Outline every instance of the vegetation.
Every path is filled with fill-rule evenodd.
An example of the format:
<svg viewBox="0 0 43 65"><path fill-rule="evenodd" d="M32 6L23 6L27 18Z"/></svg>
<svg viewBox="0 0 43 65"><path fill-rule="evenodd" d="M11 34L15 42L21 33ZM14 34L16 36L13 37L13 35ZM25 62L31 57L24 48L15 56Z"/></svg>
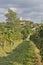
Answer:
<svg viewBox="0 0 43 65"><path fill-rule="evenodd" d="M21 22L17 16L17 14L13 11L9 9L8 8L8 13L5 14L6 20L6 22L2 22L2 24L0 21L0 65L42 65L41 59L43 62L43 24L39 24L41 25L37 24L32 23L34 22L25 21L25 23L24 24L20 24ZM23 20L22 22L24 22ZM33 29L34 28L36 29Z"/></svg>
<svg viewBox="0 0 43 65"><path fill-rule="evenodd" d="M36 44L37 48L38 48L40 49L40 53L42 57L42 61L43 59L43 24L40 24L42 25L38 28L37 28L36 32L32 35L30 37L31 40Z"/></svg>
<svg viewBox="0 0 43 65"><path fill-rule="evenodd" d="M36 55L34 51L34 45L33 47L30 41L24 41L19 45L18 44L17 48L13 49L12 52L8 53L8 56L6 57L0 57L0 65L4 65L2 64L7 65L40 65L39 62L40 62ZM37 53L37 52L36 51L36 53ZM39 55L39 57L40 57L40 56Z"/></svg>

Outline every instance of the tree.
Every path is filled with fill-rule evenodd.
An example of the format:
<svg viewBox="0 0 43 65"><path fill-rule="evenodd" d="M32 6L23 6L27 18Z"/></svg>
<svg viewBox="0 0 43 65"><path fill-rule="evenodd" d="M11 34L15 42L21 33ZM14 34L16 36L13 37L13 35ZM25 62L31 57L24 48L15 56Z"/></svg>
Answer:
<svg viewBox="0 0 43 65"><path fill-rule="evenodd" d="M15 21L17 17L15 12L10 9L8 9L8 13L5 14L6 18L7 23L8 22L12 22L13 21L14 22Z"/></svg>
<svg viewBox="0 0 43 65"><path fill-rule="evenodd" d="M6 17L6 20L7 21L5 26L7 28L7 33L8 35L7 35L9 40L11 41L10 39L15 39L15 40L21 39L21 25L20 25L20 21L19 18L17 17L16 12L12 11L12 10L8 9L8 13L5 14ZM14 33L12 34L12 32ZM10 31L10 34L9 31ZM13 31L11 32L11 31ZM10 36L9 35L10 35ZM11 35L12 35L12 36ZM14 36L13 35L14 35ZM11 42L10 42L11 43Z"/></svg>
<svg viewBox="0 0 43 65"><path fill-rule="evenodd" d="M31 32L31 28L28 22L26 22L26 23L23 27L22 31L21 32L23 36L23 39L26 39Z"/></svg>
<svg viewBox="0 0 43 65"><path fill-rule="evenodd" d="M42 59L43 62L43 24L41 24L41 25L38 29L38 31L37 31L30 36L30 40L31 40L36 44L37 48L39 48Z"/></svg>

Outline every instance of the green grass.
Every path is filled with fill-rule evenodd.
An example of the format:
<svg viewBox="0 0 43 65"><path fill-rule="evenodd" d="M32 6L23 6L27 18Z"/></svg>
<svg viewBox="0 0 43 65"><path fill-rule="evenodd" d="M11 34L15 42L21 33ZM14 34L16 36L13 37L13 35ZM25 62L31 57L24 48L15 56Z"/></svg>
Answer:
<svg viewBox="0 0 43 65"><path fill-rule="evenodd" d="M15 50L14 48L11 52L7 52L5 53L9 55L5 57L4 55L4 57L0 57L0 65L34 65L36 56L35 55L33 47L31 43L29 42L31 41L24 41L21 43L16 47L15 46ZM37 63L36 65L38 65Z"/></svg>
<svg viewBox="0 0 43 65"><path fill-rule="evenodd" d="M22 41L23 40L17 41L18 40L14 41L14 45L12 46L8 45L7 46L5 42L5 46L2 48L0 45L0 57L6 56L9 55L5 53L8 52L10 52L18 46Z"/></svg>

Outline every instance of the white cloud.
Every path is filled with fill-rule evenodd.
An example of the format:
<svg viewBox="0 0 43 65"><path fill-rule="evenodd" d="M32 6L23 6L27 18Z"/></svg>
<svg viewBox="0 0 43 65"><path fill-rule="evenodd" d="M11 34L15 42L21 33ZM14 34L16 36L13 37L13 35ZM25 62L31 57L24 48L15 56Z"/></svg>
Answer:
<svg viewBox="0 0 43 65"><path fill-rule="evenodd" d="M13 8L11 7L10 9L16 12L17 10L17 8Z"/></svg>

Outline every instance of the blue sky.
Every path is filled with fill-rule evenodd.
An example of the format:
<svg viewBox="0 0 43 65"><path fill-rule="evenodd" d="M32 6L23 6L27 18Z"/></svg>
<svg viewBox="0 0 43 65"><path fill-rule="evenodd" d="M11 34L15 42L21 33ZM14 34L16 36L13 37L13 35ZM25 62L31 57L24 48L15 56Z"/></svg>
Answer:
<svg viewBox="0 0 43 65"><path fill-rule="evenodd" d="M43 20L43 0L0 0L0 21L5 21L5 20L4 14L7 12L8 8L12 9L12 10L17 12L18 16L23 18L24 19L31 20L35 22L39 22L38 23L42 20Z"/></svg>

